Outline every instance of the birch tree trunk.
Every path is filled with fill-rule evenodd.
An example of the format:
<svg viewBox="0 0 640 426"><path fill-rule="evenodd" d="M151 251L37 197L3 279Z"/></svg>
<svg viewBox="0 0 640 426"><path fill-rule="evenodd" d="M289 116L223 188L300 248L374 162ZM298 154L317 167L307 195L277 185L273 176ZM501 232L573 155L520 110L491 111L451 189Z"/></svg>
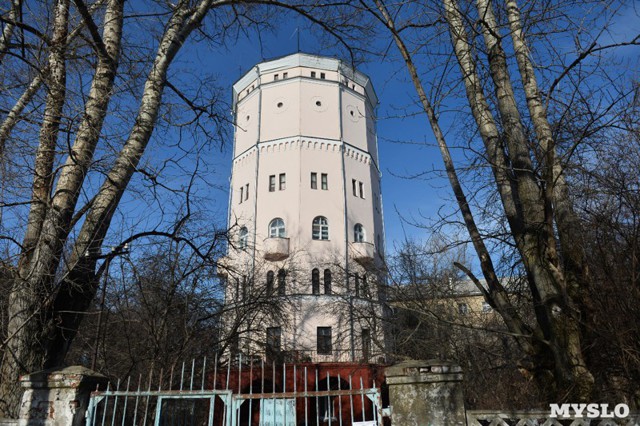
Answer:
<svg viewBox="0 0 640 426"><path fill-rule="evenodd" d="M66 63L65 56L69 9L69 0L58 0L55 7L49 64L48 92L35 163L32 200L23 246L23 255L19 266L28 266L33 255L47 210L52 179L52 171L62 109L65 103L66 81ZM47 298L47 291L42 285L33 285L23 282L18 275L14 280L9 298L9 316L6 334L11 338L5 347L0 374L0 415L16 416L21 394L19 390L18 377L40 364L37 348L41 343L37 337L40 330L38 320L41 314L42 304ZM50 279L54 271L48 274Z"/></svg>
<svg viewBox="0 0 640 426"><path fill-rule="evenodd" d="M99 277L96 269L98 259L102 258L101 247L118 204L147 146L156 124L169 67L187 38L201 23L213 4L213 0L202 0L196 3L184 0L172 7L172 13L161 38L142 93L137 116L127 139L100 188L87 209L84 221L73 241L71 253L65 256L65 264L61 266L63 249L69 246L78 200L97 147L114 87L122 36L124 0L108 0L101 35L83 0L73 0L90 35L97 61L90 89L84 105L84 111L66 160L60 169L53 190L51 175L61 111L66 99L63 84L51 86L38 148L37 173L33 184L34 194L9 310L9 335L0 374L2 381L0 385L0 415L16 415L21 392L17 380L21 374L61 365L85 312L94 298ZM64 41L61 27L66 32L69 0L60 0L53 39L61 42L52 47L47 75L59 80L64 76ZM37 88L37 78L22 96L28 98ZM20 99L15 116L28 101ZM8 135L15 121L6 122Z"/></svg>
<svg viewBox="0 0 640 426"><path fill-rule="evenodd" d="M540 353L543 366L540 374L550 368L554 382L550 390L571 400L588 401L592 392L593 378L586 367L581 344L580 319L573 301L567 292L567 283L563 275L556 250L553 226L553 211L542 189L537 182L529 149L508 70L505 53L498 37L500 32L489 0L477 0L478 9L485 46L487 51L490 73L494 86L505 145L500 155L507 155L510 166L511 193L502 193L503 185L496 179L508 218L512 205L517 205L516 217L509 221L511 231L528 277L538 324L544 336L544 342L551 356L545 358L546 351L541 346ZM455 0L444 0L447 20L456 56L463 74L467 95L477 124L488 151L496 137L495 131L486 131L497 127L491 114L481 112L480 106L487 105L475 71L474 60L469 49L468 38L464 23ZM540 382L547 382L548 378L539 376Z"/></svg>

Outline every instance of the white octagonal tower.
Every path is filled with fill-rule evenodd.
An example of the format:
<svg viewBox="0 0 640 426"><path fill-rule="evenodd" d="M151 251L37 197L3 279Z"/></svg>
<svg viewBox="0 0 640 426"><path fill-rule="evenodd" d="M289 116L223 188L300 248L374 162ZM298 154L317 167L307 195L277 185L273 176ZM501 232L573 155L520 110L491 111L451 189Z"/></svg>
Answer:
<svg viewBox="0 0 640 426"><path fill-rule="evenodd" d="M375 126L376 95L368 77L336 59L298 53L256 65L232 86L235 133L228 218L231 235L227 256L220 261L218 271L227 281L225 303L228 312L224 318L226 330L234 337L230 351L288 361L378 361L384 352L381 319L384 296L382 289L384 237L379 164Z"/></svg>

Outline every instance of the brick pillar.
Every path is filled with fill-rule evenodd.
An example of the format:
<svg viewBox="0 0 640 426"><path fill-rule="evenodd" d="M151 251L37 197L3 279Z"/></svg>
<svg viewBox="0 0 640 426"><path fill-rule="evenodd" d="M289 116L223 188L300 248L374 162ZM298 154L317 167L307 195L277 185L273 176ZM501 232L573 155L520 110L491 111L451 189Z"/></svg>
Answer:
<svg viewBox="0 0 640 426"><path fill-rule="evenodd" d="M98 387L104 388L108 380L105 376L80 366L73 366L64 368L47 370L26 375L21 377L20 382L25 391L23 395L20 409L18 425L23 426L79 426L84 424L84 417L88 405L90 393Z"/></svg>
<svg viewBox="0 0 640 426"><path fill-rule="evenodd" d="M392 423L407 426L466 426L466 418L462 385L462 371L461 367L452 363L432 360L428 361L411 360L394 365L385 370L386 380L389 390Z"/></svg>

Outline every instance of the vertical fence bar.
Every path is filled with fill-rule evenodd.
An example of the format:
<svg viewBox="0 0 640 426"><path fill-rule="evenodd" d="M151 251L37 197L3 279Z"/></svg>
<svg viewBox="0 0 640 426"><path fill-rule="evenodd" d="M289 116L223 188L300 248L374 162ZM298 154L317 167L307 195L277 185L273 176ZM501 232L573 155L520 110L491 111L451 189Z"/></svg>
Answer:
<svg viewBox="0 0 640 426"><path fill-rule="evenodd" d="M253 356L250 360L250 364L249 385L249 394L252 395L253 391ZM249 398L249 423L247 424L251 425L252 423L252 415L253 399Z"/></svg>
<svg viewBox="0 0 640 426"><path fill-rule="evenodd" d="M183 389L184 376L185 364L183 360L182 365L181 372L180 383L179 390L182 391Z"/></svg>
<svg viewBox="0 0 640 426"><path fill-rule="evenodd" d="M190 381L190 389L192 392L193 388L193 385L195 369L195 358L192 358L191 376Z"/></svg>
<svg viewBox="0 0 640 426"><path fill-rule="evenodd" d="M316 424L320 423L319 402L319 398L316 394L315 400L316 410ZM315 390L317 393L319 389L319 385L318 370L316 365L315 370Z"/></svg>
<svg viewBox="0 0 640 426"><path fill-rule="evenodd" d="M341 400L342 396L340 395L338 395L338 406L339 408L338 413L339 425L342 426L342 404ZM339 372L338 375L338 390L341 391L341 376Z"/></svg>
<svg viewBox="0 0 640 426"><path fill-rule="evenodd" d="M308 373L307 366L305 366L304 369L304 389L305 399L304 397L305 405L305 425L308 424L309 420L308 415L308 398L307 394L308 382Z"/></svg>
<svg viewBox="0 0 640 426"><path fill-rule="evenodd" d="M333 412L333 405L331 399L331 397L327 396L324 400L326 405L325 410L328 414L329 420L329 426L333 425L332 424ZM330 371L327 371L327 391L331 391L330 376Z"/></svg>
<svg viewBox="0 0 640 426"><path fill-rule="evenodd" d="M136 397L134 410L134 414L133 425L137 425L136 421L137 419L139 400L139 399L141 388L141 378L142 374L139 375L139 380L138 384Z"/></svg>
<svg viewBox="0 0 640 426"><path fill-rule="evenodd" d="M275 426L276 422L276 398L275 394L276 386L276 366L275 361L276 360L272 361L272 392L273 414L273 423Z"/></svg>
<svg viewBox="0 0 640 426"><path fill-rule="evenodd" d="M203 361L202 373L201 380L201 391L204 391L205 378L206 374L206 366L207 358L208 357L204 356Z"/></svg>
<svg viewBox="0 0 640 426"><path fill-rule="evenodd" d="M143 425L146 425L148 414L148 410L150 399L149 393L146 397L146 401L145 412L143 421ZM153 369L151 369L149 377L148 388L148 392L150 392L151 386L152 377L153 373Z"/></svg>
<svg viewBox="0 0 640 426"><path fill-rule="evenodd" d="M360 391L361 403L362 421L366 421L364 397L364 393L363 380L361 375L360 378Z"/></svg>
<svg viewBox="0 0 640 426"><path fill-rule="evenodd" d="M110 388L110 384L108 381L107 386L107 387L105 395L105 402L103 410L102 422L102 426L104 426L106 418L106 414L108 406L108 400Z"/></svg>
<svg viewBox="0 0 640 426"><path fill-rule="evenodd" d="M287 389L286 380L286 364L287 363L283 362L283 392L286 393L286 387ZM287 423L286 419L287 417L287 407L286 402L287 404L287 398L283 398L284 421L285 426Z"/></svg>
<svg viewBox="0 0 640 426"><path fill-rule="evenodd" d="M351 423L355 422L354 421L354 416L353 397L353 393L350 393L349 395L350 401ZM352 376L350 373L349 378L349 389L353 392L352 380Z"/></svg>
<svg viewBox="0 0 640 426"><path fill-rule="evenodd" d="M125 418L126 418L128 402L129 396L127 395L124 400L124 405L123 410L122 421L121 426L125 426ZM127 380L127 386L126 391L128 395L130 391L130 383L131 377L129 376Z"/></svg>
<svg viewBox="0 0 640 426"><path fill-rule="evenodd" d="M114 405L112 413L111 426L114 426L115 422L116 412L118 400L118 395L116 395L114 399ZM116 386L116 392L120 391L119 390L120 383L120 379L118 379Z"/></svg>

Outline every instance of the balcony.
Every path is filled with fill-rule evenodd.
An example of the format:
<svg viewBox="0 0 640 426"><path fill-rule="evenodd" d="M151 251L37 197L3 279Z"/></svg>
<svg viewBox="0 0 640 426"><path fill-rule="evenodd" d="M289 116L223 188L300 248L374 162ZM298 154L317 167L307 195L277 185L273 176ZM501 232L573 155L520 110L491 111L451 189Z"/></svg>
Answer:
<svg viewBox="0 0 640 426"><path fill-rule="evenodd" d="M289 255L289 238L270 237L264 240L264 259L270 261L278 261L286 259Z"/></svg>
<svg viewBox="0 0 640 426"><path fill-rule="evenodd" d="M365 267L369 267L373 264L375 257L375 248L374 244L366 242L354 242L350 244L350 255L354 260L360 264Z"/></svg>

